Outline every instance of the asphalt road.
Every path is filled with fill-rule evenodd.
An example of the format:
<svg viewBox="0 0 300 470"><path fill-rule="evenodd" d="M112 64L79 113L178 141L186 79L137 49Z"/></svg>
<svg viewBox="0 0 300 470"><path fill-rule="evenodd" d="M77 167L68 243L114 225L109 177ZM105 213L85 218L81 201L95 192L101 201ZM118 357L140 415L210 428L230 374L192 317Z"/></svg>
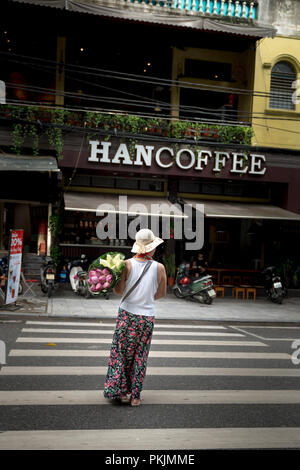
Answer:
<svg viewBox="0 0 300 470"><path fill-rule="evenodd" d="M0 339L6 343L7 364L0 370L0 449L81 449L135 449L188 450L211 449L300 449L300 363L300 324L222 323L191 321L156 321L142 398L142 405L137 408L109 403L103 396L103 387L114 324L113 320L36 319L0 316ZM299 340L298 349L291 348L295 340Z"/></svg>

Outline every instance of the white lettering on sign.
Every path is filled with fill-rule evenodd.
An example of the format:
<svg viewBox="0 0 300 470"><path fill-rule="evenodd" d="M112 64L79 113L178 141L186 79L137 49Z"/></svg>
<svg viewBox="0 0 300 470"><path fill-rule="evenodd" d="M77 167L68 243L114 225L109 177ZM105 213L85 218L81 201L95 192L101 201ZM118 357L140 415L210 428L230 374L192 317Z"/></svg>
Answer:
<svg viewBox="0 0 300 470"><path fill-rule="evenodd" d="M170 156L174 156L174 152L173 149L166 147L162 147L164 148L160 148L156 153L156 158L155 156L156 162L160 167L164 168L168 168L172 166L174 162L173 161L168 164L163 164L160 159L161 153L165 151L167 151L172 155Z"/></svg>
<svg viewBox="0 0 300 470"><path fill-rule="evenodd" d="M91 149L91 153L89 159L89 161L93 162L110 163L109 154L109 148L112 144L109 142L101 142L102 148L103 149L99 149L98 147L100 143L99 141L90 141ZM102 155L101 159L99 161L98 154Z"/></svg>
<svg viewBox="0 0 300 470"><path fill-rule="evenodd" d="M212 158L212 152L210 151L205 150L198 152L197 165L195 168L197 170L203 170L202 164L205 166L207 166L208 162L208 158Z"/></svg>
<svg viewBox="0 0 300 470"><path fill-rule="evenodd" d="M176 155L176 162L178 167L182 169L188 169L192 168L195 164L195 156L193 152L189 149L182 149L178 151ZM190 163L186 164L188 165L183 165L181 161L181 155L184 153L186 153L190 155Z"/></svg>
<svg viewBox="0 0 300 470"><path fill-rule="evenodd" d="M248 161L248 157L245 154L233 153L233 161L232 166L231 173L246 173L248 169L248 166L246 166L246 162Z"/></svg>
<svg viewBox="0 0 300 470"><path fill-rule="evenodd" d="M262 162L265 162L265 156L261 155L256 155L252 154L251 156L250 154L251 160L251 168L249 172L251 174L265 174L266 170L266 168L262 168Z"/></svg>
<svg viewBox="0 0 300 470"><path fill-rule="evenodd" d="M228 153L224 152L217 152L219 151L215 152L215 166L213 170L215 172L220 172L223 167L225 167L226 163L226 159L230 159L230 155Z"/></svg>
<svg viewBox="0 0 300 470"><path fill-rule="evenodd" d="M175 165L182 170L189 170L192 168L197 171L203 171L208 165L209 161L213 159L213 165L212 172L219 173L226 167L232 173L258 175L264 175L266 171L265 163L266 159L264 155L252 154L247 155L243 153L205 150L198 151L196 155L191 149L185 148L180 149L175 153L173 147L160 147L154 153L154 146L146 146L139 144L134 145L135 152L133 156L125 143L121 143L113 155L111 149L111 142L101 142L97 140L90 140L91 150L88 161L92 163L103 163L151 167L153 160L160 168L167 169Z"/></svg>
<svg viewBox="0 0 300 470"><path fill-rule="evenodd" d="M143 165L142 158L146 166L151 166L152 158L152 152L154 148L154 146L148 146L144 147L143 145L136 145L136 158L134 162L134 165L139 166L137 165L141 166Z"/></svg>
<svg viewBox="0 0 300 470"><path fill-rule="evenodd" d="M122 143L119 147L113 159L112 158L112 163L118 164L121 163L123 163L119 160L122 159L124 164L128 165L132 165L132 161L131 161L130 157L126 144Z"/></svg>

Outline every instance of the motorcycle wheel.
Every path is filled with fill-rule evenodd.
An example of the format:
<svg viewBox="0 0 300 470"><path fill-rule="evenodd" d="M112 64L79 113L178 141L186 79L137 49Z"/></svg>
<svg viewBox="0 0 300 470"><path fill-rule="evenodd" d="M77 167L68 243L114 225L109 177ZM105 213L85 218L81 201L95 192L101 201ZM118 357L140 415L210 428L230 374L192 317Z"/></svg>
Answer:
<svg viewBox="0 0 300 470"><path fill-rule="evenodd" d="M213 301L213 299L214 298L210 297L206 292L203 297L204 301L204 304L209 305L211 305Z"/></svg>
<svg viewBox="0 0 300 470"><path fill-rule="evenodd" d="M277 292L273 290L272 291L271 295L271 299L274 303L281 304L282 304L283 296L283 295L282 291L278 292Z"/></svg>
<svg viewBox="0 0 300 470"><path fill-rule="evenodd" d="M208 293L204 292L204 293L200 295L194 296L192 298L196 299L198 302L203 303L207 305L211 305L213 301L213 298L208 295Z"/></svg>
<svg viewBox="0 0 300 470"><path fill-rule="evenodd" d="M47 287L46 287L42 285L41 284L41 288L42 292L46 294L48 290Z"/></svg>
<svg viewBox="0 0 300 470"><path fill-rule="evenodd" d="M89 291L88 288L85 293L84 297L87 299L91 298L92 296Z"/></svg>
<svg viewBox="0 0 300 470"><path fill-rule="evenodd" d="M47 295L49 299L51 297L52 293L53 286L51 285L52 284L48 285Z"/></svg>
<svg viewBox="0 0 300 470"><path fill-rule="evenodd" d="M23 291L23 285L20 281L18 291L18 295L22 295Z"/></svg>
<svg viewBox="0 0 300 470"><path fill-rule="evenodd" d="M174 294L177 298L181 298L185 297L183 296L178 288L175 288L173 292L174 292Z"/></svg>

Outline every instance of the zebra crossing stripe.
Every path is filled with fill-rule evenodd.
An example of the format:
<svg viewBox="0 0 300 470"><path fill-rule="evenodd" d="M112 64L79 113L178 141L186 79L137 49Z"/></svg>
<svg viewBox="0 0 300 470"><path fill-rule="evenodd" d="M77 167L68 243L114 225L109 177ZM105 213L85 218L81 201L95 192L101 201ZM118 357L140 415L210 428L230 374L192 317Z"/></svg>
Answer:
<svg viewBox="0 0 300 470"><path fill-rule="evenodd" d="M267 347L267 345L263 343L256 341L232 341L210 340L184 340L158 339L153 338L151 342L152 344L169 345L196 345L200 346L202 345L225 346L252 346ZM65 343L69 344L73 343L82 344L111 344L111 338L46 338L41 337L37 338L28 338L24 337L22 338L18 338L15 342L22 343Z"/></svg>
<svg viewBox="0 0 300 470"><path fill-rule="evenodd" d="M26 325L52 325L52 326L56 325L61 326L59 325L68 326L86 326L84 327L95 326L100 328L105 327L115 327L116 323L105 323L101 321L97 322L71 322L73 321L68 322L60 321L62 322L48 321L30 321L26 321ZM192 329L227 329L227 327L219 325L210 325L180 324L179 325L177 321L176 324L172 324L158 323L159 320L156 320L155 325L155 329L159 328Z"/></svg>
<svg viewBox="0 0 300 470"><path fill-rule="evenodd" d="M123 450L164 450L233 449L291 449L300 447L300 427L268 427L238 428L230 427L228 428L179 428L113 429L93 430L95 429L63 430L7 431L0 433L0 449L5 450L112 450L118 451Z"/></svg>
<svg viewBox="0 0 300 470"><path fill-rule="evenodd" d="M79 344L111 344L111 338L51 338L47 337L43 338L27 338L23 337L16 340L17 343L63 343L70 344L74 343ZM206 341L205 343L201 340L197 340L193 339L189 340L179 339L175 340L169 339L157 339L153 338L150 344L160 344L187 345L191 345L198 346L202 344L211 344L211 342Z"/></svg>
<svg viewBox="0 0 300 470"><path fill-rule="evenodd" d="M147 368L147 376L226 376L271 377L300 377L300 369L292 368L285 369L281 368L218 368L212 367L208 368L194 367L150 367ZM41 366L5 366L0 371L0 375L9 376L19 375L30 376L34 376L39 375L43 376L52 375L63 376L67 375L82 376L97 376L106 375L107 371L107 366Z"/></svg>
<svg viewBox="0 0 300 470"><path fill-rule="evenodd" d="M150 349L149 357L155 358L159 357L168 358L209 358L232 359L256 359L287 360L291 361L291 355L284 353L265 353L243 352L232 352L224 351L220 352L212 351L158 351ZM109 357L110 350L77 350L39 349L15 349L10 351L9 356L16 356L23 357L27 356L62 357Z"/></svg>
<svg viewBox="0 0 300 470"><path fill-rule="evenodd" d="M175 405L214 404L300 404L300 398L299 390L144 390L142 393L143 405L153 405L170 404ZM37 390L15 391L10 390L8 391L0 391L0 400L1 406L28 406L51 405L105 405L110 404L110 401L104 398L102 390Z"/></svg>
<svg viewBox="0 0 300 470"><path fill-rule="evenodd" d="M101 335L99 334L113 335L115 330L88 330L66 329L51 329L29 328L23 328L21 332L28 333L42 333L47 334L51 333L76 334L96 334ZM236 337L243 337L246 335L239 333L215 332L181 332L175 331L177 332L163 331L154 331L153 336L163 335L182 336L213 336Z"/></svg>

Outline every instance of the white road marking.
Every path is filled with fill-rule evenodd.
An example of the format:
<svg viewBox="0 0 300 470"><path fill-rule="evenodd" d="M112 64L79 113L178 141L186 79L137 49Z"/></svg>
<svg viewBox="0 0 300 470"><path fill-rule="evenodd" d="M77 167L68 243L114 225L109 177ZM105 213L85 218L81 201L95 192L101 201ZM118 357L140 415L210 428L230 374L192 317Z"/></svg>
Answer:
<svg viewBox="0 0 300 470"><path fill-rule="evenodd" d="M300 377L300 369L294 368L233 368L216 368L212 367L208 368L199 367L150 367L147 368L147 376L227 376L260 377ZM57 376L71 375L80 376L106 375L107 371L107 366L45 366L41 367L37 366L5 366L0 370L0 375L12 376L16 375L33 376L39 375L44 376L50 375Z"/></svg>
<svg viewBox="0 0 300 470"><path fill-rule="evenodd" d="M150 348L149 357L180 358L209 358L232 359L256 359L287 360L291 361L291 355L284 353L264 353L242 352L238 352L194 351L157 351ZM81 350L35 349L32 350L28 349L16 349L10 351L9 356L17 356L21 357L26 356L63 357L109 357L110 350L87 350L83 349Z"/></svg>
<svg viewBox="0 0 300 470"><path fill-rule="evenodd" d="M17 343L62 343L73 344L71 343L80 344L111 344L112 340L109 338L46 338L27 338L23 337L16 340ZM207 341L203 343L203 340L198 340L190 339L192 340L177 339L171 340L173 339L152 339L151 344L164 344L191 345L198 346L202 344L207 344L212 343Z"/></svg>
<svg viewBox="0 0 300 470"><path fill-rule="evenodd" d="M249 332L244 329L240 328L241 327L232 326L232 328L246 335L250 335L255 337L263 341L287 341L291 342L295 340L299 339L299 335L298 338L273 338L265 337L252 333ZM247 327L244 328L248 328L248 325Z"/></svg>
<svg viewBox="0 0 300 470"><path fill-rule="evenodd" d="M109 327L115 327L116 323L105 323L101 321L97 322L71 322L39 321L26 321L26 324L47 325L52 325L83 326L87 327L90 326L96 326L100 328L108 326ZM155 328L169 328L202 329L227 329L227 327L218 325L206 325L184 324L173 324L157 323L158 319L155 323Z"/></svg>
<svg viewBox="0 0 300 470"><path fill-rule="evenodd" d="M232 346L249 346L268 347L263 343L255 341L233 341L211 340L183 340L157 339L153 338L151 342L152 344L171 345L197 345ZM21 343L63 343L70 344L74 343L79 344L111 344L113 339L107 338L49 338L45 337L31 338L23 337L17 339L16 342Z"/></svg>
<svg viewBox="0 0 300 470"><path fill-rule="evenodd" d="M142 395L143 404L147 405L175 404L173 405L212 404L300 404L300 395L299 390L143 390ZM8 391L0 391L0 400L1 406L29 406L52 405L107 405L111 402L103 397L103 390L37 390L15 391L10 390Z"/></svg>
<svg viewBox="0 0 300 470"><path fill-rule="evenodd" d="M251 325L247 325L246 328L255 329L278 329L282 330L289 329L300 329L300 327L294 326L269 326L255 325L257 326ZM233 327L235 326L230 326Z"/></svg>
<svg viewBox="0 0 300 470"><path fill-rule="evenodd" d="M0 433L0 449L15 450L126 450L162 450L175 449L179 450L204 449L255 449L300 448L300 428L294 427L286 427L270 428L266 427L250 428L230 428L191 428L119 429L87 430L83 429L77 430L58 430L8 431ZM138 412L137 408L131 412Z"/></svg>
<svg viewBox="0 0 300 470"><path fill-rule="evenodd" d="M76 334L94 334L101 335L99 334L113 335L115 330L89 330L67 329L51 329L29 328L23 328L21 332L27 333L31 332L49 334L49 333ZM175 331L177 332L165 331L155 331L154 329L153 336L163 335L174 336L213 336L236 337L244 337L244 335L239 333L215 332L181 332Z"/></svg>

